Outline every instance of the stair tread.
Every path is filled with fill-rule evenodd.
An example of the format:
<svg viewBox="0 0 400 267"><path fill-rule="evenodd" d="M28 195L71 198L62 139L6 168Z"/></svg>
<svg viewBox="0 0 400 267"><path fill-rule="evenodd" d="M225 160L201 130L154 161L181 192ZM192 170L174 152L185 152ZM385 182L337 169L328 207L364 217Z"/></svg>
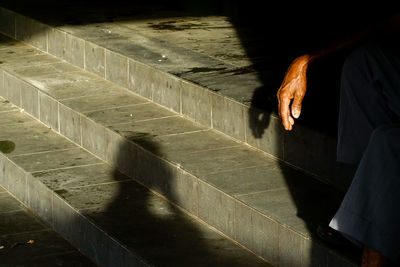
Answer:
<svg viewBox="0 0 400 267"><path fill-rule="evenodd" d="M283 187L287 187L288 180L301 180L302 188L317 192L329 192L333 196L336 192L327 188L327 186L296 171L291 171L289 167L265 154L215 131L181 117L176 113L133 94L115 85L106 89L111 94L130 94L129 98L132 102L126 102L120 107L115 106L119 104L113 99L105 96L110 102L106 104L97 90L90 96L85 96L86 100L90 105L98 107L96 111L86 111L81 113L97 123L115 131L127 139L140 145L149 151L179 166L183 169L206 181L208 175L215 177L229 173L229 177L232 184L236 184L237 190L247 186L247 190L241 190L240 195L243 200L245 194L253 195L252 200L255 196L262 195L258 191L268 191L269 180L273 179L279 182ZM43 76L36 71L34 75L20 74L17 70L26 68L24 62L19 65L13 64L10 73L39 88L42 92L54 97L51 93L51 89L54 84L65 94L70 88L77 88L81 85L82 79L91 86L101 80L84 71L78 71L68 72L67 78L56 69L50 75L47 68ZM23 165L30 162L31 155L15 157L16 162L21 165L29 171L43 171L33 166ZM74 109L78 106L78 112L83 108L73 100L81 100L81 96L77 93L75 98L70 98L62 103L69 108ZM36 61L31 61L33 65L44 66L59 64L69 65L54 57L50 63L43 63L40 59ZM281 205L295 211L296 203L290 200L289 195L282 201ZM259 179L254 179L254 173L247 171L253 167L257 167ZM284 220L288 217L296 217L296 212L280 218ZM178 121L175 127L170 127L172 118ZM301 233L309 236L311 229L304 229ZM9 68L6 64L0 66L4 70L8 72ZM93 164L92 159L86 159L85 164ZM71 152L67 150L60 153L67 156ZM264 212L266 208L257 208L260 212ZM18 61L18 57L9 60L12 62ZM248 180L247 184L242 182L243 178ZM218 181L214 179L214 184L218 186ZM274 216L265 211L266 216ZM253 184L249 191L248 183ZM65 164L77 164L73 161ZM238 175L242 171L246 176ZM18 112L14 111L16 115L21 116ZM64 148L59 143L58 148ZM36 155L36 160L41 160ZM320 211L315 210L315 215ZM48 77L52 77L50 83ZM225 192L226 188L220 188ZM105 104L96 105L100 102ZM83 86L82 91L87 88ZM71 86L77 83L76 87Z"/></svg>
<svg viewBox="0 0 400 267"><path fill-rule="evenodd" d="M168 262L175 266L182 266L186 264L201 266L207 265L220 266L227 266L234 263L238 266L269 266L269 265L233 243L172 205L162 198L152 193L144 187L116 170L93 155L57 134L31 117L30 121L18 123L18 130L7 131L0 130L3 139L14 143L16 152L20 146L24 146L25 138L32 134L41 140L35 144L31 143L32 149L29 153L25 151L5 154L9 160L44 184L67 203L82 214L108 234L114 237L125 246L139 254L146 260L157 265ZM70 146L67 150L55 148L49 143L55 142L56 136L59 144L69 142ZM11 111L1 114L17 121L15 114ZM8 124L0 124L4 130ZM48 144L47 148L43 149L44 144ZM63 222L68 225L74 222Z"/></svg>
<svg viewBox="0 0 400 267"><path fill-rule="evenodd" d="M43 1L33 4L24 0L6 2L0 14L5 22L2 31L99 76L120 85L200 123L209 126L298 167L323 178L326 182L343 190L348 186L353 169L335 162L337 104L334 100L320 104L317 100L329 93L329 99L337 99L337 83L329 83L329 89L324 81L338 79L337 72L341 65L339 55L334 63L330 61L324 66L332 75L317 73L309 84L312 88L323 85L327 90L311 90L304 105L301 118L297 120L296 127L290 136L284 133L280 120L276 114L276 90L279 86L282 76L290 62L299 52L287 47L283 49L270 40L268 34L260 36L258 24L255 28L238 25L227 16L218 15L208 16L194 16L174 10L175 6L156 5L154 9L140 3L124 3L123 8L116 4L111 8L103 3L96 4L80 3L81 8L77 12L74 1L54 3ZM83 80L81 84L69 84L69 91L54 85L48 92L58 99L71 98L78 92L89 95L105 94L108 90L99 84L91 87ZM53 76L40 82L48 83L60 77ZM35 56L46 62L46 55L39 54ZM327 152L315 158L321 148ZM54 12L41 12L43 6ZM320 109L327 110L321 120ZM79 90L82 85L87 88L83 93ZM295 156L304 152L304 157ZM308 40L311 46L315 40ZM314 143L314 137L321 143ZM11 25L7 21L15 19Z"/></svg>
<svg viewBox="0 0 400 267"><path fill-rule="evenodd" d="M128 245L128 231L142 231L140 221L137 229L111 229L113 224L103 218L104 212L108 213L104 192L126 192L128 199L133 197L136 187L141 188L135 181L125 179L114 181L112 172L101 172L99 184L88 183L84 177L70 181L70 175L64 173L64 169L76 174L84 165L97 171L97 166L102 166L102 160L127 166L135 155L131 152L133 142L149 155L156 155L157 161L144 162L143 170L129 170L124 173L135 178L136 173L154 171L149 169L159 167L160 181L149 181L153 187L172 188L166 196L183 203L181 198L198 196L184 196L179 191L174 197L174 183L188 183L183 180L169 180L169 172L188 174L198 179L194 191L217 205L217 209L223 209L225 205L231 210L236 210L236 205L242 204L257 215L275 222L307 240L314 239L314 229L319 222L328 220L339 203L341 193L321 182L256 149L187 118L131 92L122 87L31 47L17 42L18 45L0 47L0 69L4 71L4 85L12 87L15 79L25 81L13 90L6 90L6 96L12 102L39 116L42 121L57 130L63 131L67 137L93 152L98 158L78 147L71 147L63 141L50 140L48 150L28 138L18 138L11 130L35 125L26 115L4 101L4 125L10 125L3 137L15 143L15 150L8 155L9 159L41 181L81 213L116 235ZM194 211L204 220L214 225L224 227L223 233L234 237L234 218L227 214L219 218L211 207L203 203L189 208L190 212ZM227 261L243 262L246 267L246 257L228 245L222 251L219 246L213 247L210 255L223 255L228 252ZM40 109L28 105L29 101L17 92L30 91L33 101L40 104ZM68 116L78 127L63 124L64 116ZM199 226L193 230L191 226L185 229L190 233L207 231ZM154 217L141 207L136 211L146 217ZM114 143L121 144L120 150L110 150L108 146ZM168 249L181 250L187 244L177 242L177 246ZM161 208L161 213L168 209L174 209L173 215L178 212L173 206L167 204L167 208ZM222 193L224 199L209 190L209 186ZM153 252L143 249L142 254L154 257ZM248 266L266 263L253 257L254 263ZM175 224L168 221L165 226L175 230ZM139 249L141 243L132 242L132 248ZM132 218L122 216L121 221L131 222ZM177 217L185 217L188 221L194 220L182 213ZM55 182L52 177L59 177L62 184ZM32 146L32 151L28 153L26 143ZM81 201L86 196L91 196L90 201ZM200 257L196 260L200 263L206 261ZM12 44L5 36L0 38ZM138 201L147 201L147 195ZM127 211L123 209L121 216L126 215ZM52 132L43 128L44 134ZM140 242L149 242L145 237ZM148 230L156 234L159 230ZM11 53L13 57L5 56ZM161 256L160 261L166 259Z"/></svg>
<svg viewBox="0 0 400 267"><path fill-rule="evenodd" d="M84 256L75 248L42 221L31 213L27 208L18 201L6 190L0 186L0 246L2 247L0 251L0 258L2 265L13 266L50 266L56 263L65 266L95 266L89 259ZM26 244L30 240L34 240L34 244Z"/></svg>
<svg viewBox="0 0 400 267"><path fill-rule="evenodd" d="M273 28L268 24L259 23L242 25L235 20L235 15L228 12L211 13L204 15L176 10L174 5L167 6L153 3L155 7L149 11L148 6L135 3L110 6L104 3L93 5L83 2L78 12L73 1L65 1L56 4L45 1L33 4L24 0L3 3L5 7L38 20L51 26L149 65L201 85L246 105L266 108L268 112L275 112L277 104L275 100L276 91L282 76L293 58L301 52L321 41L322 36L315 37L309 36L294 46L283 45L276 40L282 39L279 29L284 25L273 23ZM308 117L300 119L299 123L307 125L332 136L336 134L336 125L316 123L322 117L314 114L314 107L303 106ZM325 118L336 119L336 102L324 103L335 110L324 113ZM243 13L251 11L258 14L257 8L244 7L239 4L224 7L243 8ZM330 65L334 65L333 72L341 66L342 62L329 62ZM321 85L325 77L315 78L313 82ZM308 98L318 99L319 94L309 94ZM264 100L269 98L270 102L261 103L258 98L262 96ZM328 87L333 90L337 90L337 83ZM54 12L42 12L43 7ZM338 79L337 74L328 77ZM64 12L58 12L61 5ZM271 23L266 18L265 23ZM335 30L330 28L328 32ZM329 70L329 66L323 66Z"/></svg>

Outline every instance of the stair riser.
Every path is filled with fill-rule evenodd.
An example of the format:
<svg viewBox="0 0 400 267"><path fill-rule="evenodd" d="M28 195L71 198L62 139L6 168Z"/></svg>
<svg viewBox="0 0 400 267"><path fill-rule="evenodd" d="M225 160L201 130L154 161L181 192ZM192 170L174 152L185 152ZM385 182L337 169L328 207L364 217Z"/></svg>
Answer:
<svg viewBox="0 0 400 267"><path fill-rule="evenodd" d="M306 129L300 126L296 126L295 134L285 134L278 118L273 115L267 115L268 126L261 138L253 136L250 118L254 118L255 113L262 115L263 113L226 97L217 94L208 89L179 78L122 55L61 30L53 28L3 8L0 8L0 21L4 22L1 27L0 31L12 37L30 44L45 52L49 53L128 89L197 122L213 128L250 145L317 176L339 188L346 188L347 182L342 181L351 177L352 171L335 162L336 144L336 139Z"/></svg>
<svg viewBox="0 0 400 267"><path fill-rule="evenodd" d="M170 200L211 225L234 240L237 233L249 232L241 229L241 225L235 225L235 210L237 205L244 206L236 200L176 166L160 158L129 141L112 131L65 106L52 97L46 95L35 87L4 71L3 75L4 85L0 91L6 99L23 108L18 100L34 96L29 102L37 103L34 108L24 110L32 115L39 114L36 118L53 129L117 168L122 172L138 180L149 188L163 195ZM264 238L267 243L261 242L261 246L267 249L253 249L266 258L278 258L278 238L278 224L254 211L250 211L265 219L267 227L275 230L268 235L268 231L256 229L256 231L262 231L266 233ZM17 197L26 200L26 194L19 193ZM14 103L7 97L13 95ZM43 211L34 211L43 216ZM29 88L29 90L21 90L22 87ZM209 205L210 201L218 205ZM250 248L255 246L249 243ZM20 92L15 94L15 90ZM271 235L276 237L271 239ZM10 191L14 193L11 187Z"/></svg>
<svg viewBox="0 0 400 267"><path fill-rule="evenodd" d="M5 98L11 98L27 112L58 132L117 168L129 176L137 179L149 188L163 195L181 207L267 260L276 265L285 266L294 266L294 262L299 263L299 256L306 264L310 259L311 240L272 220L234 198L206 183L175 165L151 153L83 115L67 107L55 99L45 94L37 88L7 72L2 70L3 85L0 91ZM16 178L10 178L2 182L8 189L47 221L51 222L55 229L66 236L73 244L78 246L82 240L70 235L67 229L57 229L56 219L61 220L65 215L54 215L61 209L53 207L60 199L47 190L47 197L40 198L28 193L31 187L43 190L44 186L32 185L33 181L27 182L30 178L26 178L18 183L10 183ZM3 177L31 177L26 174L20 175L16 166L6 173ZM326 250L322 250L321 261L326 262L329 257L338 261L339 257ZM96 252L89 251L85 254L101 255ZM81 218L77 215L68 215L71 211L66 215ZM78 223L78 227L85 227ZM293 244L298 244L292 249ZM249 222L246 218L252 218Z"/></svg>
<svg viewBox="0 0 400 267"><path fill-rule="evenodd" d="M151 266L133 254L122 245L110 237L98 228L62 199L37 179L17 166L8 158L4 155L0 153L0 182L5 188L56 231L69 241L77 248L99 266Z"/></svg>

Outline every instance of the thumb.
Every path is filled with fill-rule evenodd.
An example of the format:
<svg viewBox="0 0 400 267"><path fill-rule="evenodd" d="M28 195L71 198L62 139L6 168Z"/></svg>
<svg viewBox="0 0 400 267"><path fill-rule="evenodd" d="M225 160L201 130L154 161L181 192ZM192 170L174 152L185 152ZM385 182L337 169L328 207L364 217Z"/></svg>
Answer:
<svg viewBox="0 0 400 267"><path fill-rule="evenodd" d="M291 112L293 117L297 119L298 118L299 118L301 113L302 101L304 97L305 96L301 94L295 94L293 102L291 106Z"/></svg>

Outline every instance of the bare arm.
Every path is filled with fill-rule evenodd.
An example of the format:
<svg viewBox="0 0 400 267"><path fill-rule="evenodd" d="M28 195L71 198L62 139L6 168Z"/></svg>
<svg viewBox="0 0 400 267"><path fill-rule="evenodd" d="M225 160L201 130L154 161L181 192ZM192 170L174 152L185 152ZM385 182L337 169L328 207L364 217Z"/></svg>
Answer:
<svg viewBox="0 0 400 267"><path fill-rule="evenodd" d="M295 119L299 118L301 112L302 102L307 90L307 71L312 62L319 58L331 53L339 51L349 47L357 45L372 35L378 32L384 35L390 35L400 30L400 14L398 14L388 19L366 27L363 31L338 41L330 46L311 54L307 54L294 59L289 68L277 93L278 103L278 111L285 129L290 131L293 127Z"/></svg>

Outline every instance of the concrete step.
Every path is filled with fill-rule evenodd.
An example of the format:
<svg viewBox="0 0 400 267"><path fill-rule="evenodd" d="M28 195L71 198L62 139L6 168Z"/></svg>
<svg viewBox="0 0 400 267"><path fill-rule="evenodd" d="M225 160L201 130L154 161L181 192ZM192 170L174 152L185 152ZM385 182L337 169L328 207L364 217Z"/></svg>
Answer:
<svg viewBox="0 0 400 267"><path fill-rule="evenodd" d="M32 119L19 110L4 103L7 116L2 116L0 122L7 124L18 121L16 127L4 127L1 137L15 143L15 149L3 158L6 165L3 177L14 177L15 172L26 177L28 189L24 189L25 180L6 180L1 183L35 212L50 223L76 246L87 240L97 240L99 230L88 231L88 236L80 236L84 228L92 226L84 220L99 218L99 227L111 236L116 235L123 240L126 247L137 245L131 236L145 231L140 227L151 224L153 208L169 216L173 205L157 208L151 198L137 188L136 183L123 181L109 184L115 177L110 177L98 164L101 159L114 168L172 202L262 258L276 266L355 266L360 254L355 249L330 247L315 238L314 231L317 224L328 221L338 206L342 193L266 153L186 118L175 112L62 60L3 36L0 44L1 72L0 95L71 141L58 141L58 136L44 140L40 130L24 129ZM139 216L144 218L137 227L131 227L136 218L129 213L131 207L123 204L126 200L139 198L140 205L132 204ZM110 254L93 252L89 246L86 253L98 264L106 262L99 256ZM107 234L104 250L114 252L115 243ZM39 185L33 184L33 188L39 187L40 194L29 194L30 181L40 181ZM155 249L161 253L172 245L168 242ZM64 217L73 222L66 225L57 220ZM175 227L177 223L168 219L165 227ZM141 241L146 242L150 239L146 234ZM95 178L86 178L87 174L95 174ZM73 148L72 142L84 149ZM155 229L150 231L160 235L160 231ZM138 254L150 255L150 250ZM22 133L17 135L17 127ZM97 186L85 187L93 183ZM84 151L92 152L96 157Z"/></svg>
<svg viewBox="0 0 400 267"><path fill-rule="evenodd" d="M0 266L4 267L9 266L79 266L86 267L95 266L88 258L83 255L39 218L31 213L23 204L16 199L4 188L0 185Z"/></svg>
<svg viewBox="0 0 400 267"><path fill-rule="evenodd" d="M233 242L210 227L187 214L158 195L151 192L142 185L121 173L94 155L58 134L43 124L6 101L1 99L0 146L2 152L0 162L1 168L0 183L26 206L88 257L98 266L271 266L267 263ZM86 259L72 251L65 241L59 241L51 231L26 211L19 202L9 198L4 189L0 188L0 246L4 240L7 247L0 251L0 266L17 266L12 264L17 263L33 266L46 263L50 266L91 266ZM28 237L36 242L32 247L21 249L9 248L10 242ZM20 258L9 258L19 254Z"/></svg>
<svg viewBox="0 0 400 267"><path fill-rule="evenodd" d="M316 175L327 183L343 190L348 186L354 171L350 167L336 163L336 143L335 132L337 104L334 100L319 107L321 96L313 89L305 101L311 103L305 104L302 118L291 133L284 132L274 111L276 107L275 91L288 64L288 49L279 50L279 47L263 48L271 42L268 38L236 26L225 16L190 16L162 7L152 7L134 4L115 5L111 8L108 4L100 2L95 5L90 1L79 4L79 11L73 1L44 2L18 1L5 1L0 12L1 32L31 45L132 91L185 117L212 128L310 173ZM323 97L337 98L335 87L327 89L324 82ZM331 79L318 72L322 80ZM264 68L254 67L261 62ZM322 120L320 109L325 110Z"/></svg>

